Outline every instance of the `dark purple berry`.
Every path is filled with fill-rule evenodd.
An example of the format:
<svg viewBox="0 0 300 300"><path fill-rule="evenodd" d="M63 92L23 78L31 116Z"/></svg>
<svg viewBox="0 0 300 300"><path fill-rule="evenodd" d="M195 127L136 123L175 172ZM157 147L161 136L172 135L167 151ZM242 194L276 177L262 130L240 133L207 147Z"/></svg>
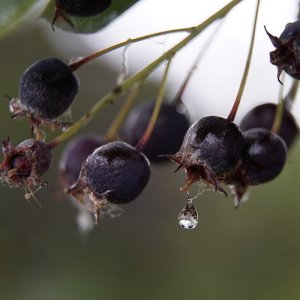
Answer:
<svg viewBox="0 0 300 300"><path fill-rule="evenodd" d="M13 146L9 140L3 142L3 147L4 159L0 166L0 180L13 187L23 187L30 194L34 192L37 189L45 184L40 177L49 170L52 159L52 153L48 145L41 141L29 139L24 141L17 146Z"/></svg>
<svg viewBox="0 0 300 300"><path fill-rule="evenodd" d="M78 80L70 68L63 62L55 58L45 58L36 62L27 68L21 77L19 87L20 99L20 103L24 108L27 111L35 117L43 119L53 119L57 118L67 110L73 101L78 91Z"/></svg>
<svg viewBox="0 0 300 300"><path fill-rule="evenodd" d="M176 105L172 104L163 103L156 123L150 138L143 148L143 153L152 161L161 162L166 160L158 156L166 153L174 153L178 151L182 143L184 137L189 127L189 122L185 114L181 113ZM124 123L122 134L123 139L133 146L137 145L144 133L151 117L155 105L154 101L137 107L130 113L127 119Z"/></svg>
<svg viewBox="0 0 300 300"><path fill-rule="evenodd" d="M240 124L241 130L246 130L254 128L263 128L271 130L273 124L276 111L278 105L271 103L266 103L255 107L246 114L243 118ZM299 129L296 121L292 114L286 109L284 109L283 117L280 128L278 134L285 142L288 148L291 146L297 137L299 132Z"/></svg>
<svg viewBox="0 0 300 300"><path fill-rule="evenodd" d="M138 151L130 145L124 142L116 141L104 145L96 149L87 159L84 163L81 170L80 176L77 182L68 192L76 197L79 197L83 190L86 193L91 193L98 201L105 200L116 204L129 202L135 199L142 191L146 185L150 176L150 165L148 160L145 155Z"/></svg>
<svg viewBox="0 0 300 300"><path fill-rule="evenodd" d="M95 16L103 12L108 9L112 2L112 0L55 0L55 12L54 17L52 21L52 28L58 18L62 18L72 27L74 27L73 22L69 19L68 15L78 17L88 17Z"/></svg>
<svg viewBox="0 0 300 300"><path fill-rule="evenodd" d="M182 190L187 191L192 183L198 181L202 181L207 184L212 185L218 190L223 191L218 182L224 178L226 174L236 166L239 161L244 145L244 138L238 126L227 119L215 116L208 116L210 117L205 117L196 122L191 126L186 134L180 150L175 155L167 155L167 157L178 163L180 169L182 167L187 171L187 181Z"/></svg>
<svg viewBox="0 0 300 300"><path fill-rule="evenodd" d="M278 80L283 69L291 78L300 79L300 21L295 21L297 22L287 24L284 30L281 34L279 38L272 35L267 31L267 33L272 43L276 49L270 53L270 62L278 67Z"/></svg>
<svg viewBox="0 0 300 300"><path fill-rule="evenodd" d="M249 185L255 185L270 181L278 176L284 167L286 158L286 147L285 143L277 134L273 133L269 130L260 128L245 130L244 134L246 146L242 156L242 166L247 176Z"/></svg>
<svg viewBox="0 0 300 300"><path fill-rule="evenodd" d="M69 187L74 184L77 180L79 176L81 168L83 163L92 152L97 148L106 143L105 138L101 136L95 135L85 135L70 141L64 150L61 157L59 164L59 168L61 176L63 181L63 185Z"/></svg>
<svg viewBox="0 0 300 300"><path fill-rule="evenodd" d="M112 1L110 0L55 0L55 7L70 15L75 16L85 17L94 16L104 11L111 5Z"/></svg>
<svg viewBox="0 0 300 300"><path fill-rule="evenodd" d="M280 136L266 129L260 128L255 128L244 131L245 142L245 146L240 163L236 169L234 170L226 177L225 182L232 186L236 198L235 201L236 206L238 206L242 197L246 191L248 186L258 185L272 180L280 174L285 164L287 152L286 144Z"/></svg>

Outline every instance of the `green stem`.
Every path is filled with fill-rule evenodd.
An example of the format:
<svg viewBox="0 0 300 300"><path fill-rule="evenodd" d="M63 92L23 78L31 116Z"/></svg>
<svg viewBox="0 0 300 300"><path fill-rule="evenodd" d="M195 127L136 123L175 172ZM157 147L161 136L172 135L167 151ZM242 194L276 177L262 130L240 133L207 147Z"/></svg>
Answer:
<svg viewBox="0 0 300 300"><path fill-rule="evenodd" d="M284 97L283 98L284 89L285 73L283 73L282 76L282 84L280 84L279 89L278 104L277 104L274 118L273 123L271 130L274 133L278 133L280 129L282 122L285 104Z"/></svg>
<svg viewBox="0 0 300 300"><path fill-rule="evenodd" d="M230 121L234 121L237 112L239 107L244 90L246 83L249 71L251 61L252 57L254 43L256 30L256 26L257 22L260 0L257 0L256 10L255 15L253 26L252 33L251 41L248 54L244 71L242 79L240 85L234 104L230 113L227 119Z"/></svg>
<svg viewBox="0 0 300 300"><path fill-rule="evenodd" d="M273 124L271 131L274 133L278 133L280 129L282 122L283 115L284 111L284 101L282 98L277 105L276 109L275 116Z"/></svg>
<svg viewBox="0 0 300 300"><path fill-rule="evenodd" d="M150 34L145 35L135 38L130 38L127 40L114 45L96 52L84 57L72 60L69 64L69 67L74 71L83 65L101 56L119 48L142 41L146 40L163 35L176 33L185 32L191 32L195 29L194 25L193 27L185 27L181 28L162 31Z"/></svg>
<svg viewBox="0 0 300 300"><path fill-rule="evenodd" d="M299 85L299 80L293 80L293 82L286 96L284 97L285 107L288 111L290 111L292 107L296 96L298 91Z"/></svg>
<svg viewBox="0 0 300 300"><path fill-rule="evenodd" d="M137 83L145 80L163 61L168 60L176 53L184 47L207 27L216 20L225 16L235 6L243 0L233 0L211 16L203 22L197 26L193 28L192 32L186 37L163 54L155 60L149 64L143 69L122 82L112 91L107 94L102 98L92 107L90 111L85 114L75 123L67 130L62 133L53 140L49 145L50 148L53 148L67 139L71 137L76 134L78 130L79 130L92 120L97 113L106 106L115 102L118 97L129 90L131 88Z"/></svg>
<svg viewBox="0 0 300 300"><path fill-rule="evenodd" d="M171 57L167 62L167 63L163 76L159 89L159 91L155 104L152 114L146 129L143 135L137 144L136 147L138 150L142 151L142 150L149 140L150 138L156 123L163 101L165 93L166 87L167 77L169 72L172 59Z"/></svg>
<svg viewBox="0 0 300 300"><path fill-rule="evenodd" d="M140 82L137 87L135 87L131 90L126 98L126 99L115 117L105 135L107 140L110 141L114 140L116 138L117 134L125 119L128 114L128 113L135 102L136 98L140 91L142 86L143 86L143 82Z"/></svg>
<svg viewBox="0 0 300 300"><path fill-rule="evenodd" d="M217 33L223 22L220 22L215 30L212 35L208 39L198 55L197 56L181 86L180 87L173 101L174 105L181 103L183 95L192 76L197 69L199 64L205 55L208 49L215 37Z"/></svg>

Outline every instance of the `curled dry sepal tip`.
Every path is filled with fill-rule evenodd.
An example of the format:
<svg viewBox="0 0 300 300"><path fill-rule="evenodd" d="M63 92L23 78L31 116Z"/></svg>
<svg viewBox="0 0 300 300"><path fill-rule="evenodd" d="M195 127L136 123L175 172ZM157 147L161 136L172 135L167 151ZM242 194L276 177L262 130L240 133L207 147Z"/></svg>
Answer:
<svg viewBox="0 0 300 300"><path fill-rule="evenodd" d="M7 184L11 187L22 188L26 190L25 198L29 199L33 195L35 191L48 184L40 178L49 170L52 159L52 152L48 145L41 141L32 139L27 139L15 147L7 137L7 140L3 141L3 151L4 157L2 162L0 165L0 179L2 183Z"/></svg>

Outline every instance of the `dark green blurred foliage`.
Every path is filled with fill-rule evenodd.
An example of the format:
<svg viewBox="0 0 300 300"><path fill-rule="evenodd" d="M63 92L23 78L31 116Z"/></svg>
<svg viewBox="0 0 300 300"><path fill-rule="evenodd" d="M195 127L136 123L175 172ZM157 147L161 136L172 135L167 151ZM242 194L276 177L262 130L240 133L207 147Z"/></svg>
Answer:
<svg viewBox="0 0 300 300"><path fill-rule="evenodd" d="M300 300L300 234L300 202L298 193L300 164L298 142L290 154L287 165L279 178L272 182L250 190L250 200L234 211L231 197L226 198L220 193L206 193L195 202L199 212L200 221L196 231L183 231L177 223L177 215L185 204L185 195L178 190L184 179L184 173L173 174L175 165L153 167L152 179L144 192L136 201L124 206L125 213L117 219L104 218L85 240L80 237L75 222L76 211L62 192L57 181L57 164L63 145L56 149L52 170L45 177L50 186L39 191L36 195L41 207L34 201L28 202L24 199L22 191L0 186L0 299L12 300L109 299L207 299L258 299L271 300L280 299ZM40 57L54 56L67 60L71 56L67 53L57 53L46 40L42 31L36 28L27 28L8 36L0 41L0 95L18 96L18 80L25 68ZM72 109L75 120L95 101L113 86L116 75L100 62L91 64L78 71L81 83L81 90ZM0 107L0 138L5 139L8 135L16 144L30 135L27 121L11 121L6 99L1 96ZM110 106L83 131L104 132L116 110L116 106ZM96 86L93 80L105 72L106 81Z"/></svg>

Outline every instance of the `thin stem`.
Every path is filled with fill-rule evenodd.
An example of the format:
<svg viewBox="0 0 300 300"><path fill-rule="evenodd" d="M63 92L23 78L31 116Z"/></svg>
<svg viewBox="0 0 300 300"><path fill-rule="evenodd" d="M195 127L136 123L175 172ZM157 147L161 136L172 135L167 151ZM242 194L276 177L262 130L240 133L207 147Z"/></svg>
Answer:
<svg viewBox="0 0 300 300"><path fill-rule="evenodd" d="M213 33L206 42L204 46L201 50L199 54L197 56L188 73L184 81L180 87L173 101L174 105L181 103L183 95L192 76L197 69L199 64L203 58L209 47L210 46L223 22L222 23L223 19L218 25L217 27Z"/></svg>
<svg viewBox="0 0 300 300"><path fill-rule="evenodd" d="M118 132L130 110L133 105L134 104L144 82L141 82L135 87L131 90L126 98L126 99L120 108L117 114L111 124L105 136L108 141L114 140L116 137Z"/></svg>
<svg viewBox="0 0 300 300"><path fill-rule="evenodd" d="M240 85L234 104L230 113L227 119L230 121L234 121L237 112L239 107L244 90L246 83L249 71L251 61L252 57L254 43L255 37L257 20L258 16L260 1L261 0L257 0L256 10L255 15L253 26L252 33L251 41L248 54L244 71L242 79Z"/></svg>
<svg viewBox="0 0 300 300"><path fill-rule="evenodd" d="M99 51L93 53L87 56L80 58L76 59L69 64L69 67L74 71L83 65L99 57L112 51L120 48L126 46L128 46L135 43L149 39L163 35L176 33L185 32L193 32L193 31L195 27L191 27L186 27L175 29L162 31L150 34L149 34L134 38L130 38L127 40L114 45Z"/></svg>
<svg viewBox="0 0 300 300"><path fill-rule="evenodd" d="M282 122L284 111L285 105L284 96L283 98L284 90L284 85L285 77L285 73L283 73L282 76L282 81L279 87L278 104L277 104L274 118L273 123L271 130L274 133L278 133L280 129Z"/></svg>
<svg viewBox="0 0 300 300"><path fill-rule="evenodd" d="M288 111L290 111L292 107L296 96L298 91L299 85L299 80L293 80L293 82L286 96L284 97L285 107Z"/></svg>
<svg viewBox="0 0 300 300"><path fill-rule="evenodd" d="M172 59L172 58L167 61L167 63L163 76L162 80L160 84L159 91L155 104L152 114L146 129L143 135L137 144L136 147L138 150L142 151L142 150L149 140L150 138L156 123L163 101L165 93L166 88L167 78L169 72Z"/></svg>
<svg viewBox="0 0 300 300"><path fill-rule="evenodd" d="M208 18L203 22L194 28L190 34L159 57L149 64L143 69L137 73L125 80L120 84L112 91L107 94L102 98L92 107L90 111L85 114L75 123L65 131L55 138L49 145L50 148L53 148L67 139L71 137L76 134L78 130L79 130L92 120L97 113L106 106L111 103L115 102L118 97L126 92L131 88L137 83L145 80L162 62L171 58L176 53L184 47L207 27L216 20L224 17L230 10L243 0L232 0L232 1L215 13Z"/></svg>

